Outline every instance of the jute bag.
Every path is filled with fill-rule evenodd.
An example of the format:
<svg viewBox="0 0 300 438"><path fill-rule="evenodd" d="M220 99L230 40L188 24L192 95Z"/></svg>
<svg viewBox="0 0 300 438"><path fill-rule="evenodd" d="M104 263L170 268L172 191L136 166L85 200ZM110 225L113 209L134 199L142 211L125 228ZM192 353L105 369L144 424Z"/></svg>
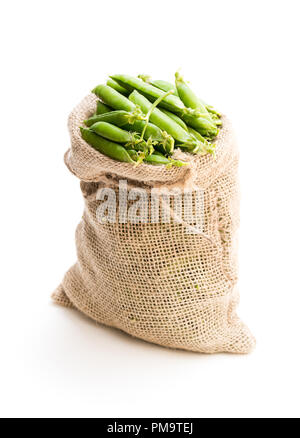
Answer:
<svg viewBox="0 0 300 438"><path fill-rule="evenodd" d="M85 203L84 213L76 232L76 241L78 261L66 274L61 284L52 295L54 301L59 304L76 308L98 322L118 328L136 337L164 346L208 353L222 352L247 353L253 349L255 341L248 329L237 316L236 307L238 303L237 278L237 232L239 221L239 200L237 175L238 153L229 120L223 116L223 126L217 140L215 160L212 156L187 155L179 151L180 158L190 161L189 166L168 168L143 164L136 166L115 161L99 153L82 140L79 129L85 119L95 112L97 98L89 94L71 113L68 124L71 138L71 149L65 154L65 162L70 171L81 180L81 188ZM115 204L119 212L120 181L127 184L127 190L135 188L149 194L152 188L157 190L159 202L166 205L166 199L163 195L164 189L184 191L191 202L190 210L184 205L171 200L166 210L170 213L170 223L162 223L160 214L158 223L118 221L114 223L98 221L97 210L100 204L97 193L104 188L112 188L116 194ZM184 212L184 218L177 216L181 208ZM147 205L151 211L151 198ZM197 201L201 192L201 204Z"/></svg>

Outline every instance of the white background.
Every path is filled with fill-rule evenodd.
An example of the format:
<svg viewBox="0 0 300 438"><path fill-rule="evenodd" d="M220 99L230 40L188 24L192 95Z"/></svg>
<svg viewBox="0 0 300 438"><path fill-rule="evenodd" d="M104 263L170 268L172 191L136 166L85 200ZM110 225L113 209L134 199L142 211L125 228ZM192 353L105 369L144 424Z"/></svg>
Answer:
<svg viewBox="0 0 300 438"><path fill-rule="evenodd" d="M0 415L12 417L106 417L167 416L204 417L299 416L300 319L299 256L299 184L300 162L299 126L299 42L299 1L188 1L167 0L137 1L15 1L1 2L0 21L1 63L1 173L1 274L0 331L1 335L0 384ZM257 337L257 348L250 356L217 355L209 356L166 349L137 340L115 330L99 326L78 313L51 304L50 295L76 257L74 239L75 228L81 217L83 205L77 180L67 170L63 163L63 154L70 144L66 126L68 114L93 86L104 81L107 75L120 72L131 74L147 73L156 78L171 80L178 67L201 96L228 115L233 122L239 141L241 153L240 173L242 193L240 242L240 282L241 302L239 313Z"/></svg>

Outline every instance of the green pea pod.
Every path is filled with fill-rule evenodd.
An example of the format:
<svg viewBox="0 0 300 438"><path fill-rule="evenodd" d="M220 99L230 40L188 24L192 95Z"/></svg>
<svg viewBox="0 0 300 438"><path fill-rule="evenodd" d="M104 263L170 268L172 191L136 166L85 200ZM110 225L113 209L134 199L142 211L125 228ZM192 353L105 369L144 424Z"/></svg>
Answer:
<svg viewBox="0 0 300 438"><path fill-rule="evenodd" d="M170 162L168 158L162 155L154 154L145 157L144 161L145 161L152 164L157 165L166 165L170 164Z"/></svg>
<svg viewBox="0 0 300 438"><path fill-rule="evenodd" d="M164 91L138 78L127 75L114 75L110 77L113 79L123 87L131 92L137 90L141 94L145 96L150 102L153 102L160 97L164 95ZM173 95L169 95L162 100L159 105L160 106L179 115L188 110L177 96Z"/></svg>
<svg viewBox="0 0 300 438"><path fill-rule="evenodd" d="M174 84L172 84L166 81L160 80L153 80L155 81L150 81L150 84L160 89L161 90L166 92L167 91L174 90L174 95L178 97L179 97L178 93Z"/></svg>
<svg viewBox="0 0 300 438"><path fill-rule="evenodd" d="M133 111L136 109L135 105L119 92L109 86L105 85L99 85L91 91L98 96L103 102L114 109L128 111L128 112Z"/></svg>
<svg viewBox="0 0 300 438"><path fill-rule="evenodd" d="M114 89L123 95L128 96L130 94L125 88L120 85L114 80L110 78L109 78L106 83L106 85L107 85Z"/></svg>
<svg viewBox="0 0 300 438"><path fill-rule="evenodd" d="M94 124L90 127L91 130L102 137L115 142L118 143L127 143L131 141L133 136L131 133L116 126L106 122L101 121Z"/></svg>
<svg viewBox="0 0 300 438"><path fill-rule="evenodd" d="M190 127L187 128L191 135L192 135L197 139L199 140L199 144L198 147L193 150L192 153L197 153L203 155L210 153L209 154L215 155L215 144L210 143L207 139L206 139L197 131Z"/></svg>
<svg viewBox="0 0 300 438"><path fill-rule="evenodd" d="M183 128L186 131L188 131L188 129L185 123L180 117L173 113L169 111L162 108L160 108L161 111L167 115Z"/></svg>
<svg viewBox="0 0 300 438"><path fill-rule="evenodd" d="M193 142L193 138L179 125L175 121L171 119L157 108L154 109L150 117L150 121L156 125L162 130L167 132L169 134L176 140L182 143ZM129 99L134 103L139 106L144 114L148 113L152 106L150 102L142 95L135 90L130 94Z"/></svg>
<svg viewBox="0 0 300 438"><path fill-rule="evenodd" d="M100 101L98 101L97 104L96 115L104 114L105 113L110 112L113 110L102 102Z"/></svg>
<svg viewBox="0 0 300 438"><path fill-rule="evenodd" d="M88 144L101 153L109 157L118 161L130 163L134 163L134 162L124 147L116 143L107 140L99 136L93 132L89 129L81 127L80 129L82 137Z"/></svg>
<svg viewBox="0 0 300 438"><path fill-rule="evenodd" d="M219 131L215 124L211 121L207 119L200 117L196 118L191 116L187 114L186 114L182 116L183 119L187 125L193 128L206 138L212 139L216 137Z"/></svg>
<svg viewBox="0 0 300 438"><path fill-rule="evenodd" d="M190 127L188 127L188 132L201 142L204 143L208 143L208 140L204 137L197 131Z"/></svg>
<svg viewBox="0 0 300 438"><path fill-rule="evenodd" d="M176 81L176 87L180 97L184 104L189 107L193 109L198 110L201 115L201 118L205 118L213 123L217 126L222 126L222 121L219 120L220 114L211 106L207 104L202 100L195 95L195 94L183 79L181 75L177 72L175 75ZM189 117L188 113L186 117Z"/></svg>
<svg viewBox="0 0 300 438"><path fill-rule="evenodd" d="M180 98L184 104L184 105L188 107L188 108L197 109L203 114L203 117L208 118L210 121L210 115L207 110L206 108L187 84L183 79L181 75L177 72L175 74L175 80L176 88Z"/></svg>
<svg viewBox="0 0 300 438"><path fill-rule="evenodd" d="M98 115L95 115L84 121L85 125L89 127L93 125L95 123L103 121L109 123L110 123L119 127L121 127L128 124L131 120L134 121L135 115L134 113L126 111L120 110L116 110L118 111L113 111L106 113Z"/></svg>
<svg viewBox="0 0 300 438"><path fill-rule="evenodd" d="M170 158L168 158L160 154L156 153L153 154L145 157L144 161L154 165L165 165L169 167L173 166L180 167L190 164L189 163L178 160L174 160Z"/></svg>

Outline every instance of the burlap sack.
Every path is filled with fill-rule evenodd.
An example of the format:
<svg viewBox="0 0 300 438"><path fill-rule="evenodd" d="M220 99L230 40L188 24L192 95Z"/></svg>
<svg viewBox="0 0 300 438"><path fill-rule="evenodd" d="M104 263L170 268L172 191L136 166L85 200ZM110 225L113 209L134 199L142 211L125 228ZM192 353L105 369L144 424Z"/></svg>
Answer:
<svg viewBox="0 0 300 438"><path fill-rule="evenodd" d="M237 279L237 232L239 221L239 203L237 173L238 153L229 121L223 116L223 127L217 140L215 161L211 156L193 156L180 153L191 162L188 167L166 169L165 167L143 164L139 166L118 162L100 154L81 139L79 128L83 121L95 111L96 98L89 94L71 113L68 124L71 138L71 148L65 155L66 166L81 180L81 188L85 201L84 213L76 232L76 241L78 261L66 274L61 284L52 295L55 302L64 306L75 307L98 322L118 328L136 337L164 346L208 353L222 352L247 353L254 347L255 341L248 329L235 314L238 302ZM200 212L194 211L193 221L197 223L197 213L202 222L202 231L197 233L187 232L186 218L180 222L172 212L171 201L171 223L100 223L95 214L100 202L96 199L98 188L113 187L118 197L118 182L125 179L130 187L139 187L148 191L152 188L178 188L190 191L195 209L197 188L203 190L203 207Z"/></svg>

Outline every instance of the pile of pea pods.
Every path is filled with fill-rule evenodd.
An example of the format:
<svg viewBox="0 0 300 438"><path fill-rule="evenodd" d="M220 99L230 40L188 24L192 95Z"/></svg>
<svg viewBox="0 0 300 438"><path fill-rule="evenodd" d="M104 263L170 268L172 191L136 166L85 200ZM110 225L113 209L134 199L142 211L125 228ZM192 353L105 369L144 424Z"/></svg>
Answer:
<svg viewBox="0 0 300 438"><path fill-rule="evenodd" d="M221 114L211 106L200 100L178 72L175 75L175 84L160 80L151 80L150 76L140 75L136 77L122 74L111 76L107 81L106 85L98 85L92 91L98 98L96 113L84 122L85 126L80 128L82 137L88 144L103 154L113 159L137 165L143 162L152 165L164 165L168 167L188 165L188 162L171 158L175 148L179 148L184 152L203 155L210 154L214 155L215 140L222 125Z"/></svg>

